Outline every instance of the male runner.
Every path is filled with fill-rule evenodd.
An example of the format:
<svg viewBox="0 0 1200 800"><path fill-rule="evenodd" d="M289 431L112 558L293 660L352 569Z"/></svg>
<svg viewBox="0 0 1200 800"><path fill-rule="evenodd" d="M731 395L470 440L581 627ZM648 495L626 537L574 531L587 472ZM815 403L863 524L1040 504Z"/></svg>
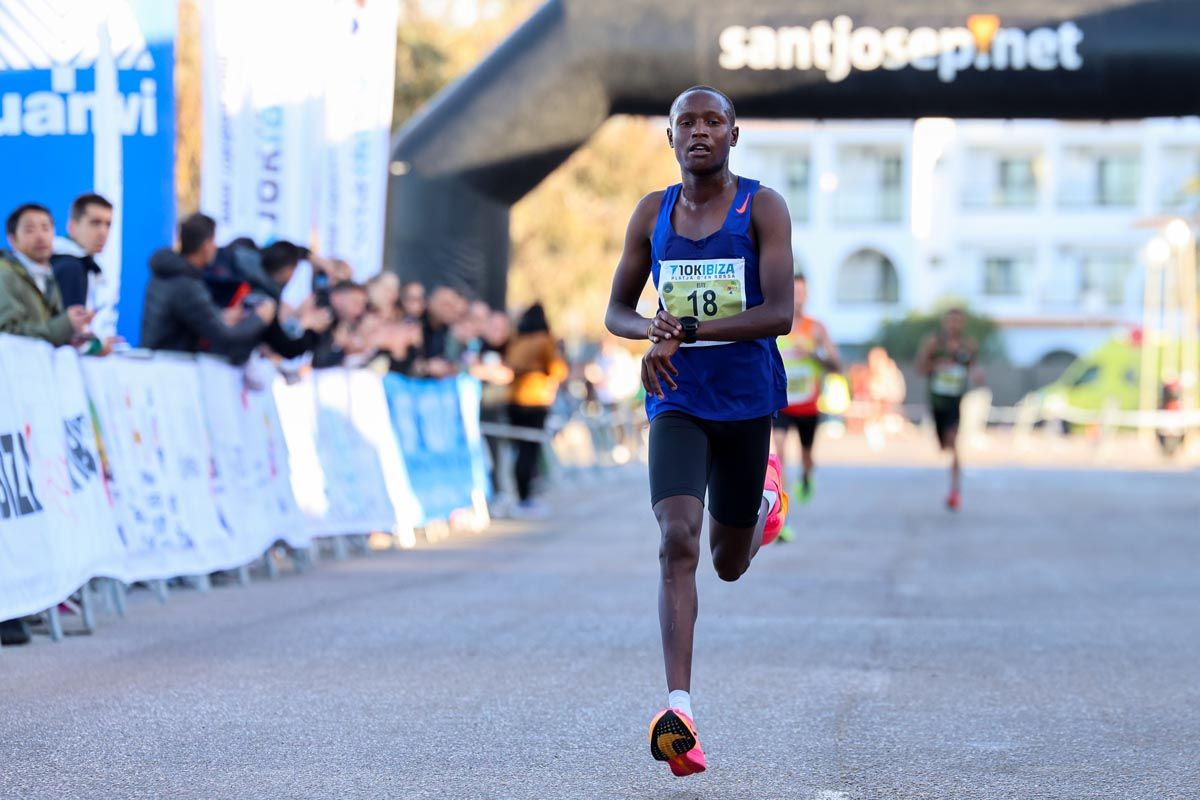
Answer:
<svg viewBox="0 0 1200 800"><path fill-rule="evenodd" d="M650 724L650 753L681 777L707 768L692 719L690 695L693 635L697 612L696 574L707 491L710 546L714 566L721 579L734 582L745 572L762 544L778 535L787 507L778 460L769 457L772 417L786 402L786 378L774 338L789 332L792 315L791 221L780 194L729 172L728 157L739 136L733 104L723 93L708 87L692 87L671 104L668 140L681 167L682 183L643 197L632 215L612 289L605 325L617 336L652 341L641 366L650 423L649 459L652 506L661 530L659 611L669 704ZM634 310L649 277L659 292L659 311L651 321Z"/></svg>
<svg viewBox="0 0 1200 800"><path fill-rule="evenodd" d="M803 312L807 297L807 283L804 274L798 274L794 280L794 314L791 333L778 341L787 377L787 407L780 413L775 430L775 448L782 465L786 463L785 453L789 431L794 428L798 433L801 445L802 475L800 483L793 486L793 493L803 503L808 503L812 496L813 449L819 418L818 402L820 398L825 373L841 371L840 356L824 325ZM792 533L786 524L779 536L781 542L790 541Z"/></svg>
<svg viewBox="0 0 1200 800"><path fill-rule="evenodd" d="M919 352L917 368L920 373L928 377L931 408L940 448L951 453L951 487L945 503L950 510L958 510L961 504L961 480L960 461L957 443L961 402L972 379L978 384L982 384L982 375L976 365L978 345L964 334L966 315L962 309L952 308L943 315L940 331L926 337Z"/></svg>

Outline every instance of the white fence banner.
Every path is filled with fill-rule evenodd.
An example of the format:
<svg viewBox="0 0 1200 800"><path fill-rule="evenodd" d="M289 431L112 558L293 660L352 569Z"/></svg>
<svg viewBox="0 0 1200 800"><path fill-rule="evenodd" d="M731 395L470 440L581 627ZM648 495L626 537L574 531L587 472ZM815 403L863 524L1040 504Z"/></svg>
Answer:
<svg viewBox="0 0 1200 800"><path fill-rule="evenodd" d="M112 543L115 529L102 530L103 521L87 519L87 494L73 488L64 420L57 398L52 346L36 340L0 335L0 433L0 621L57 604L93 575L94 561L108 562L104 549Z"/></svg>
<svg viewBox="0 0 1200 800"><path fill-rule="evenodd" d="M319 244L326 255L345 259L353 266L356 278L363 280L379 272L382 266L387 181L390 145L398 15L398 0L335 0L325 37L324 98L324 142L321 155L318 212Z"/></svg>
<svg viewBox="0 0 1200 800"><path fill-rule="evenodd" d="M312 239L317 180L316 154L320 145L322 71L327 66L326 40L330 4L316 0L206 0L202 8L203 150L201 210L217 219L222 244L238 236L250 236L260 245L282 238L307 246ZM264 43L265 31L286 44L275 48Z"/></svg>

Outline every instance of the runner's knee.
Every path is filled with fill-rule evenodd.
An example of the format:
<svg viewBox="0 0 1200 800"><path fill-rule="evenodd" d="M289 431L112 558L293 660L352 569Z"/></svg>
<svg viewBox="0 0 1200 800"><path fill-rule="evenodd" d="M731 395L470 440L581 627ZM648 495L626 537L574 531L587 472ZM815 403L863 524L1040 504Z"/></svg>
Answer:
<svg viewBox="0 0 1200 800"><path fill-rule="evenodd" d="M700 533L699 526L686 518L673 515L664 514L659 516L659 521L662 537L660 548L660 559L664 564L681 565L694 564L698 562Z"/></svg>

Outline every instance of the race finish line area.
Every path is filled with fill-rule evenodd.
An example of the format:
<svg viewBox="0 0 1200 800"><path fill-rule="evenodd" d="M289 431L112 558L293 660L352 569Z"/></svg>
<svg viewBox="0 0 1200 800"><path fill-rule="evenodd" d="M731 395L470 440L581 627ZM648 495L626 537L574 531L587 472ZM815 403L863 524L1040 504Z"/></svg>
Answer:
<svg viewBox="0 0 1200 800"><path fill-rule="evenodd" d="M0 0L0 633L0 799L211 798L414 800L1195 800L1200 797L1200 155L1200 4L1192 0L992 0L988 6L938 0L675 0Z"/></svg>
<svg viewBox="0 0 1200 800"><path fill-rule="evenodd" d="M1191 743L1198 738L1195 614L1200 592L1194 572L1200 546L1190 528L1189 474L987 470L971 472L972 506L955 518L931 503L941 475L931 469L830 467L794 543L770 547L738 584L723 584L705 564L699 574L702 609L694 690L711 766L703 784L667 786L646 753L644 725L657 699L644 689L661 681L654 604L657 547L640 468L554 494L553 516L541 523L500 523L489 533L405 552L372 553L273 581L174 596L166 607L144 592L131 594L129 619L86 638L50 645L2 653L7 698L0 724L0 775L8 797L383 797L806 798L1187 797L1200 778Z"/></svg>

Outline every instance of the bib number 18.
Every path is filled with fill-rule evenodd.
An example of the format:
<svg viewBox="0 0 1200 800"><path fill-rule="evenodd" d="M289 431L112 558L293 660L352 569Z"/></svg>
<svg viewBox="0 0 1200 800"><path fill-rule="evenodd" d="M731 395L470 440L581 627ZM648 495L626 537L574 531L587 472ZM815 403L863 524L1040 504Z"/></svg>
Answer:
<svg viewBox="0 0 1200 800"><path fill-rule="evenodd" d="M704 316L710 318L716 316L719 310L716 291L710 289L700 293L698 289L690 293L687 298L692 304L693 316L698 317Z"/></svg>

